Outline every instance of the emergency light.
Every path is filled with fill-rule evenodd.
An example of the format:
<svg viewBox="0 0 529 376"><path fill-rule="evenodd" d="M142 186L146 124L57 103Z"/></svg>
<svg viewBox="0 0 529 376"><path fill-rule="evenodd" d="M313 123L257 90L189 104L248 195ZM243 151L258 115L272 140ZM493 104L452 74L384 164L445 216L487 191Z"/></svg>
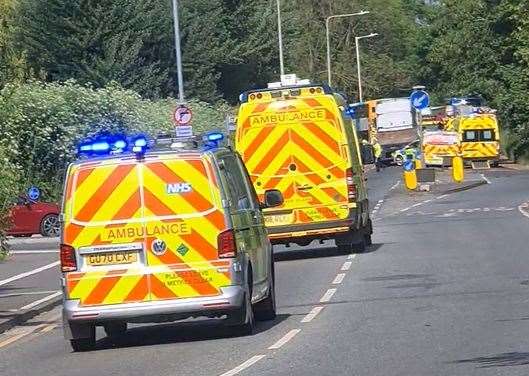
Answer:
<svg viewBox="0 0 529 376"><path fill-rule="evenodd" d="M148 147L148 142L146 137L142 136L136 136L132 138L128 138L124 136L101 136L95 138L82 141L79 145L77 149L79 155L88 157L97 156L113 155L131 152L138 154L144 154Z"/></svg>
<svg viewBox="0 0 529 376"><path fill-rule="evenodd" d="M216 148L220 147L220 146L222 142L225 138L224 134L220 132L208 132L210 133L206 133L203 137L204 147L207 150Z"/></svg>

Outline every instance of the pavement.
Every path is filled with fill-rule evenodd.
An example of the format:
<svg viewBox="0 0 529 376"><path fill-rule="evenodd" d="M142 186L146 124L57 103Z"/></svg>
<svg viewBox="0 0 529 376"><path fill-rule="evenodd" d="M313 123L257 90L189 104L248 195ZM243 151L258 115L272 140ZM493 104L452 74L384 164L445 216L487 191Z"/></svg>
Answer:
<svg viewBox="0 0 529 376"><path fill-rule="evenodd" d="M389 168L380 173L369 172L371 205L374 218L374 244L367 253L355 255L341 254L329 243L301 248L275 248L278 309L278 319L268 323L258 323L256 334L244 337L234 337L214 321L134 326L121 340L112 342L99 330L96 350L85 353L73 353L63 338L58 307L0 335L0 375L84 375L101 374L124 375L374 375L396 376L453 375L529 375L529 253L526 246L529 221L520 207L529 201L529 172L503 169L483 171L487 183L462 192L408 195L400 192L400 169Z"/></svg>

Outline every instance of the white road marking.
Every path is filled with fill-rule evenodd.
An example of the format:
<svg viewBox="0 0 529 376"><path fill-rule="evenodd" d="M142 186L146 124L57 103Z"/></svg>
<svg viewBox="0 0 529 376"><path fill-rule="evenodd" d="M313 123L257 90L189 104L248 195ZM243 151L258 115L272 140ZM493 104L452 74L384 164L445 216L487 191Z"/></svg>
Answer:
<svg viewBox="0 0 529 376"><path fill-rule="evenodd" d="M525 203L518 206L518 210L519 210L521 214L528 218L529 218L529 203Z"/></svg>
<svg viewBox="0 0 529 376"><path fill-rule="evenodd" d="M480 175L484 181L488 184L492 184L490 180L483 174L480 174Z"/></svg>
<svg viewBox="0 0 529 376"><path fill-rule="evenodd" d="M58 327L58 325L56 324L52 324L50 325L49 325L41 330L41 333L45 333L50 331Z"/></svg>
<svg viewBox="0 0 529 376"><path fill-rule="evenodd" d="M312 321L324 308L324 306L315 306L301 321L301 323L308 323Z"/></svg>
<svg viewBox="0 0 529 376"><path fill-rule="evenodd" d="M411 206L411 208L414 208L420 206L424 204L423 202L419 202L421 203L417 203Z"/></svg>
<svg viewBox="0 0 529 376"><path fill-rule="evenodd" d="M343 271L347 271L351 268L352 264L352 262L350 261L346 261L342 266L341 270Z"/></svg>
<svg viewBox="0 0 529 376"><path fill-rule="evenodd" d="M229 371L226 372L219 376L233 376L250 367L266 356L264 355L256 355L251 358L245 362Z"/></svg>
<svg viewBox="0 0 529 376"><path fill-rule="evenodd" d="M58 250L54 250L48 249L46 250L31 250L27 251L23 250L17 251L11 251L8 253L12 255L21 254L55 254L60 252Z"/></svg>
<svg viewBox="0 0 529 376"><path fill-rule="evenodd" d="M436 199L442 199L448 197L448 194L446 194L436 197Z"/></svg>
<svg viewBox="0 0 529 376"><path fill-rule="evenodd" d="M348 256L347 259L350 260L354 259L356 256L356 254L352 254Z"/></svg>
<svg viewBox="0 0 529 376"><path fill-rule="evenodd" d="M401 209L400 212L405 212L410 210L412 208L409 207L407 208Z"/></svg>
<svg viewBox="0 0 529 376"><path fill-rule="evenodd" d="M0 286L2 286L17 280L36 274L41 272L59 265L61 263L58 261L46 265L27 272L16 275L7 279L3 280L0 281Z"/></svg>
<svg viewBox="0 0 529 376"><path fill-rule="evenodd" d="M336 293L337 289L333 288L332 289L328 289L320 300L320 303L324 303L329 302L335 293Z"/></svg>
<svg viewBox="0 0 529 376"><path fill-rule="evenodd" d="M346 274L344 273L339 273L335 278L332 283L334 285L340 284L342 283L344 279Z"/></svg>
<svg viewBox="0 0 529 376"><path fill-rule="evenodd" d="M51 291L43 291L25 292L21 292L6 294L0 295L0 299L3 298L5 298L17 296L39 295L43 295L53 293L57 291L53 290Z"/></svg>
<svg viewBox="0 0 529 376"><path fill-rule="evenodd" d="M60 291L56 291L56 292L43 298L26 305L20 308L19 310L28 310L37 306L43 303L53 299L61 295L63 293Z"/></svg>
<svg viewBox="0 0 529 376"><path fill-rule="evenodd" d="M274 344L267 349L272 350L274 350L279 349L291 340L300 332L301 332L301 329L293 329L280 339Z"/></svg>
<svg viewBox="0 0 529 376"><path fill-rule="evenodd" d="M390 191L395 189L399 186L400 182L401 181L397 181L390 189Z"/></svg>

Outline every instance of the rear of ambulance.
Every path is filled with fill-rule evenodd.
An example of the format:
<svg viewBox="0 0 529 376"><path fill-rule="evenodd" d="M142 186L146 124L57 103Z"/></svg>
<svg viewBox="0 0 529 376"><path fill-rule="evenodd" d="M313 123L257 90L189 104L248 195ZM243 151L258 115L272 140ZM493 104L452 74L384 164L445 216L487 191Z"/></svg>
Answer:
<svg viewBox="0 0 529 376"><path fill-rule="evenodd" d="M357 198L358 177L352 169L351 150L354 139L350 143L340 109L332 93L323 87L309 86L265 90L248 94L239 111L236 146L248 169L258 194L262 195L268 189L279 189L285 198L283 207L265 210L265 218L271 240L275 243L285 243L294 242L301 245L306 245L315 239L330 239L349 230L352 225Z"/></svg>
<svg viewBox="0 0 529 376"><path fill-rule="evenodd" d="M219 188L211 160L204 154L191 153L187 155L166 154L145 156L142 160L132 157L104 159L73 164L69 169L65 187L63 209L63 232L61 250L61 266L63 274L64 306L65 334L68 339L83 336L83 324L97 325L114 320L128 322L154 322L171 321L192 316L216 316L219 312L240 306L243 294L233 270L234 241L223 210Z"/></svg>

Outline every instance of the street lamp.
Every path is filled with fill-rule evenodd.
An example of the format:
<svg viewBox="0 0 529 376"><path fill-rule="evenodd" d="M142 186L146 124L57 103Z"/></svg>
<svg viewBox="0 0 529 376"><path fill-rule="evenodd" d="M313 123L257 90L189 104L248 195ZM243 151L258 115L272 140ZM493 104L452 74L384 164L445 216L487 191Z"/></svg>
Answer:
<svg viewBox="0 0 529 376"><path fill-rule="evenodd" d="M331 53L330 30L330 21L337 18L344 18L365 15L371 13L368 11L361 11L356 13L345 14L333 15L326 18L326 30L327 52L327 63L328 81L328 85L332 87L332 79L331 58Z"/></svg>
<svg viewBox="0 0 529 376"><path fill-rule="evenodd" d="M183 104L185 99L184 95L182 63L180 32L179 21L178 4L177 0L172 0L173 10L174 29L175 39L176 62L177 64L177 75L179 95L179 100L180 104Z"/></svg>
<svg viewBox="0 0 529 376"><path fill-rule="evenodd" d="M282 36L282 30L281 9L281 5L280 0L276 0L277 6L277 11L278 33L279 54L280 62L280 73L282 77L285 73L284 62L283 41Z"/></svg>
<svg viewBox="0 0 529 376"><path fill-rule="evenodd" d="M356 54L358 75L358 77L359 102L363 103L363 95L361 77L361 67L360 58L359 41L362 39L370 38L375 37L379 35L378 33L373 33L364 36L356 37L355 36Z"/></svg>

